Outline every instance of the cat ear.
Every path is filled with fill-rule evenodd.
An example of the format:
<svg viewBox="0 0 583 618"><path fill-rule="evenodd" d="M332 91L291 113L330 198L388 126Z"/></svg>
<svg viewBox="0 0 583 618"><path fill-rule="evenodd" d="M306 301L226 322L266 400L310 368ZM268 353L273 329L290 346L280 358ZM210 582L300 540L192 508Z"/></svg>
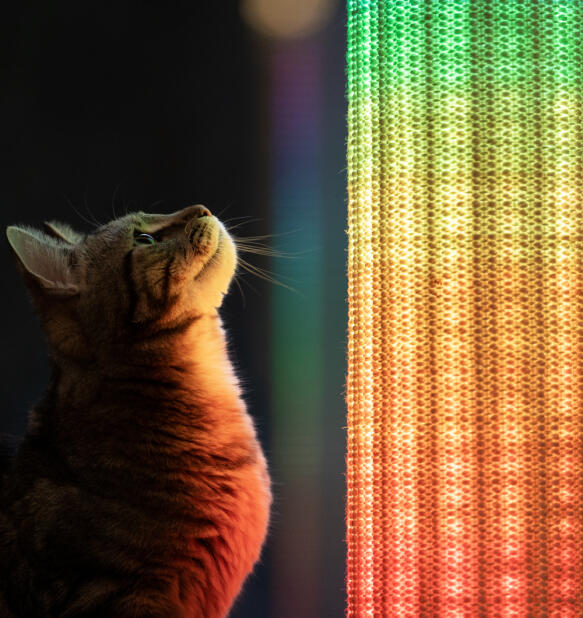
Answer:
<svg viewBox="0 0 583 618"><path fill-rule="evenodd" d="M73 230L69 225L54 221L47 222L44 222L44 231L50 236L64 241L70 244L76 245L84 239L84 235Z"/></svg>
<svg viewBox="0 0 583 618"><path fill-rule="evenodd" d="M25 276L38 284L44 292L52 295L71 296L79 293L79 288L71 266L72 250L62 242L32 228L9 226L6 231L8 240L24 271Z"/></svg>

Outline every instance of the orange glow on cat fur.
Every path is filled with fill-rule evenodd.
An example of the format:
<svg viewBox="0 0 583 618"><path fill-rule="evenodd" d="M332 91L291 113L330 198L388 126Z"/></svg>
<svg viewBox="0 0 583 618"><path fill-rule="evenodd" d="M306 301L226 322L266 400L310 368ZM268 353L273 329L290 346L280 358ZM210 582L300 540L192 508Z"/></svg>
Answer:
<svg viewBox="0 0 583 618"><path fill-rule="evenodd" d="M221 222L199 205L168 215L133 213L103 226L85 237L60 223L47 223L44 232L20 226L7 228L7 236L41 321L51 352L54 373L46 396L31 412L26 436L10 468L2 475L0 519L0 613L1 617L97 615L160 618L224 618L258 558L267 532L271 495L267 466L227 352L225 335L218 309L234 275L237 262L236 246Z"/></svg>

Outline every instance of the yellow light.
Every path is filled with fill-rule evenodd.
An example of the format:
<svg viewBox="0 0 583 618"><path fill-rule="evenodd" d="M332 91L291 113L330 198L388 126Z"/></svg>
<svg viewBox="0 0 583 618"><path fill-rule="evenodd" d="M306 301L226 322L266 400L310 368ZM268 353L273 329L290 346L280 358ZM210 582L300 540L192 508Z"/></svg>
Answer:
<svg viewBox="0 0 583 618"><path fill-rule="evenodd" d="M240 7L241 15L249 25L259 32L270 37L287 39L292 38L299 38L308 36L323 28L332 15L337 3L335 0L242 0Z"/></svg>

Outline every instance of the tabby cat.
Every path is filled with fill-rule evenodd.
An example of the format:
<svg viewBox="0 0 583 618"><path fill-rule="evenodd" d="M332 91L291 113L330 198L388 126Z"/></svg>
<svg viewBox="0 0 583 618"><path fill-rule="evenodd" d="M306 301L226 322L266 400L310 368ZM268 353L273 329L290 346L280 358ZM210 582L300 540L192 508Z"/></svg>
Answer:
<svg viewBox="0 0 583 618"><path fill-rule="evenodd" d="M223 224L204 207L196 205L170 215L128 214L84 236L57 222L46 223L44 231L18 226L8 227L7 236L47 337L53 366L51 383L44 398L30 413L26 435L15 456L2 471L0 518L0 617L5 618L183 618L225 617L259 556L267 532L271 495L267 466L230 362L218 309L234 275L237 262L237 247Z"/></svg>

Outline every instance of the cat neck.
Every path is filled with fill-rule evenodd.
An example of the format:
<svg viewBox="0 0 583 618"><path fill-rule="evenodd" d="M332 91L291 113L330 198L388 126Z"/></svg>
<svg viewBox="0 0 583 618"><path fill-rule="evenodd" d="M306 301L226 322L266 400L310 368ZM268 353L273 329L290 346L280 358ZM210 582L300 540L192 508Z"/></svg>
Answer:
<svg viewBox="0 0 583 618"><path fill-rule="evenodd" d="M184 444L192 441L194 436L208 435L213 449L219 453L233 443L251 444L255 438L255 431L241 396L239 384L227 353L225 335L219 318L202 321L166 346L156 350L150 346L150 354L137 359L127 350L114 361L88 365L55 356L52 384L43 402L34 408L29 419L28 432L30 436L47 436L54 444L68 464L79 471L94 467L96 452L105 458L112 452L119 456L122 443L124 456L130 459L149 441L166 442L169 453L184 451Z"/></svg>
<svg viewBox="0 0 583 618"><path fill-rule="evenodd" d="M54 399L59 408L79 407L86 408L107 402L108 406L114 405L117 396L121 406L127 405L128 396L136 407L154 399L163 406L165 400L171 403L176 399L196 407L221 403L221 406L242 407L242 403L239 383L228 354L225 334L220 317L216 314L208 314L193 320L186 326L169 325L148 331L141 337L120 338L120 342L105 353L80 362L67 356L54 355Z"/></svg>

